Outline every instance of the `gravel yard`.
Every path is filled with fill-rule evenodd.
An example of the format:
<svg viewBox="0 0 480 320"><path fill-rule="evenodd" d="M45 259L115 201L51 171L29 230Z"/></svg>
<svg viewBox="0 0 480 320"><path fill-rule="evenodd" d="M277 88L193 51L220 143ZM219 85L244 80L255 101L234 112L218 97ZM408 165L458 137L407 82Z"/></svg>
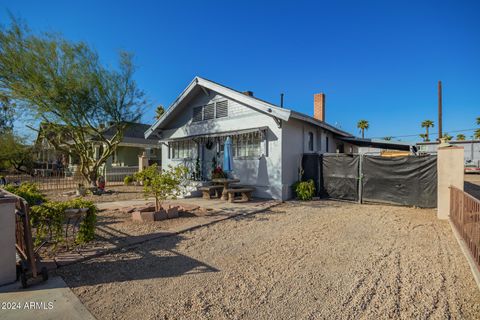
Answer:
<svg viewBox="0 0 480 320"><path fill-rule="evenodd" d="M143 187L139 186L127 186L120 185L116 186L106 186L106 193L99 195L86 195L83 199L92 201L96 203L140 199L144 199ZM73 199L78 198L75 194L73 187L72 189L60 190L54 190L42 191L46 196L48 200L55 201L65 201Z"/></svg>
<svg viewBox="0 0 480 320"><path fill-rule="evenodd" d="M476 286L466 261L450 229L448 222L436 220L435 211L382 205L362 205L325 201L306 203L286 203L259 214L235 218L179 235L153 240L128 250L104 256L59 269L60 273L89 310L100 319L225 319L387 319L435 318L480 319L480 292Z"/></svg>

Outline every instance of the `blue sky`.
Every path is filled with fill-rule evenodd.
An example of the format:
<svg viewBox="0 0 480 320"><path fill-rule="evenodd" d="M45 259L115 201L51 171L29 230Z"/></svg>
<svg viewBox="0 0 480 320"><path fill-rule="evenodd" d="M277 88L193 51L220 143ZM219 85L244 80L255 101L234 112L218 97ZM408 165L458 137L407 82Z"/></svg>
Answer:
<svg viewBox="0 0 480 320"><path fill-rule="evenodd" d="M35 1L7 0L0 3L0 21L7 24L7 10L24 20L35 31L58 31L70 40L85 41L97 49L105 64L115 65L119 49L134 52L137 69L135 77L140 87L145 91L152 106L143 117L144 122L153 123L153 106L158 104L169 105L194 76L198 75L240 90L253 90L258 97L278 104L280 92L285 92L285 106L310 115L313 111L313 93L324 92L327 96L326 121L357 135L356 122L365 118L371 123L366 137L401 136L421 133L420 122L426 119L437 120L437 81L442 79L444 90L444 131L451 133L456 130L475 128L475 118L480 114L480 1L225 1ZM414 137L401 137L402 141L419 140Z"/></svg>

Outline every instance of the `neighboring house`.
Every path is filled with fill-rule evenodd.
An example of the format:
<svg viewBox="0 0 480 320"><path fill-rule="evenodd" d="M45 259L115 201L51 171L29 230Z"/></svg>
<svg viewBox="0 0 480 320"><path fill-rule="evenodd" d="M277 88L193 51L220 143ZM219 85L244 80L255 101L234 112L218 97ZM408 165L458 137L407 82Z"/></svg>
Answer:
<svg viewBox="0 0 480 320"><path fill-rule="evenodd" d="M463 141L449 141L448 143L455 146L460 146L464 148L464 154L465 164L470 164L475 166L480 167L480 140L467 140ZM421 152L429 153L432 154L436 154L439 143L436 141L431 142L421 142L417 143L417 149Z"/></svg>
<svg viewBox="0 0 480 320"><path fill-rule="evenodd" d="M153 138L148 139L144 137L144 132L151 126L147 124L135 123L129 123L124 132L122 140L118 145L112 156L108 158L103 169L106 173L111 172L128 173L138 171L139 156L145 153L149 160L149 164L156 163L161 166L161 150L158 145L157 139ZM35 144L37 152L37 160L39 168L43 169L42 173L47 175L51 172L57 172L59 167L65 170L66 175L70 175L74 173L78 164L78 158L62 154L53 147L44 136L49 133L44 132L43 126L41 126ZM115 129L111 127L104 130L104 137L109 138L113 137ZM99 144L96 148L102 148Z"/></svg>
<svg viewBox="0 0 480 320"><path fill-rule="evenodd" d="M288 199L292 197L292 186L300 177L302 154L357 152L354 136L325 122L325 95L319 94L314 95L314 117L310 116L272 104L254 97L252 92L240 92L206 79L197 76L178 97L159 120L145 132L145 137L149 139L156 138L162 145L162 166L184 164L191 170L192 176L200 180L207 180L211 178L212 168L223 163L223 147L226 137L230 136L233 141L234 170L231 175L241 180L241 184L251 185L255 187L254 196L265 198Z"/></svg>

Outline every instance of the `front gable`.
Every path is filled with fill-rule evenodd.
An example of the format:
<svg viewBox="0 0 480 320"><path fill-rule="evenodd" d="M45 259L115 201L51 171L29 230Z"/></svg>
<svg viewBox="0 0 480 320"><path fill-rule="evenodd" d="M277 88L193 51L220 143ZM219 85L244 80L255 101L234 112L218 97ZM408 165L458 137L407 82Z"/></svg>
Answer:
<svg viewBox="0 0 480 320"><path fill-rule="evenodd" d="M217 131L222 127L231 125L229 120L238 119L242 117L251 117L260 116L269 118L278 124L282 120L287 121L290 116L290 110L280 108L271 104L202 78L196 77L169 108L162 117L150 128L146 131L145 135L147 138L154 133L176 130L183 127L190 136L194 131L198 134L213 131ZM216 107L218 103L227 103L227 117L217 117ZM208 114L199 121L194 121L194 110L196 110L197 120L198 120L198 109L205 108L202 112Z"/></svg>

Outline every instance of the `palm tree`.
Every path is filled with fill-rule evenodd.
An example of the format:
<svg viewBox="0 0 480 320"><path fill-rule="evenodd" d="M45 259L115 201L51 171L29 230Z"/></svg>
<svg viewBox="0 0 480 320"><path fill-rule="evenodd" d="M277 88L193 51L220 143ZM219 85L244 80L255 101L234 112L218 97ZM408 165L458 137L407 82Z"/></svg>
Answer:
<svg viewBox="0 0 480 320"><path fill-rule="evenodd" d="M477 117L476 120L476 124L479 125L480 125L480 117Z"/></svg>
<svg viewBox="0 0 480 320"><path fill-rule="evenodd" d="M155 117L157 120L161 118L165 112L164 106L160 105L156 108L156 113Z"/></svg>
<svg viewBox="0 0 480 320"><path fill-rule="evenodd" d="M425 134L421 134L419 135L423 140L425 143L427 140L427 135Z"/></svg>
<svg viewBox="0 0 480 320"><path fill-rule="evenodd" d="M460 141L464 141L466 138L467 137L463 134L458 134L457 133L456 140Z"/></svg>
<svg viewBox="0 0 480 320"><path fill-rule="evenodd" d="M443 136L443 137L447 142L452 140L454 138L451 136L447 133L446 132Z"/></svg>
<svg viewBox="0 0 480 320"><path fill-rule="evenodd" d="M480 129L476 129L478 130L475 130L474 134L474 138L477 139L479 139L480 141Z"/></svg>
<svg viewBox="0 0 480 320"><path fill-rule="evenodd" d="M361 132L362 136L363 139L364 137L364 131L367 130L368 130L369 126L369 122L366 120L359 120L357 124L357 128L359 128Z"/></svg>
<svg viewBox="0 0 480 320"><path fill-rule="evenodd" d="M383 140L390 141L391 141L393 137L389 136L385 137L383 137Z"/></svg>
<svg viewBox="0 0 480 320"><path fill-rule="evenodd" d="M434 127L434 122L431 120L426 120L422 122L421 125L422 128L426 128L426 137L425 141L430 141L429 138L429 129L430 127Z"/></svg>

